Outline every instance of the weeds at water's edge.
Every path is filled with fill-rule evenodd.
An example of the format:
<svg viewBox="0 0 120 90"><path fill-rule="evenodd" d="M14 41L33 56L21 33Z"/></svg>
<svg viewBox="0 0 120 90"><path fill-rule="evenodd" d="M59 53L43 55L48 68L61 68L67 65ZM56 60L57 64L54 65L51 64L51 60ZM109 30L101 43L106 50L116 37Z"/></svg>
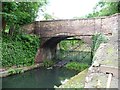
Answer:
<svg viewBox="0 0 120 90"><path fill-rule="evenodd" d="M12 67L5 70L1 72L0 73L0 77L6 77L10 75L16 74L23 73L29 70L30 70L44 66L43 65L43 63L39 63L41 64L35 64L30 66L15 68L17 67L14 68Z"/></svg>
<svg viewBox="0 0 120 90"><path fill-rule="evenodd" d="M46 67L50 67L54 65L56 63L54 61L50 60L44 60L43 62L43 66Z"/></svg>
<svg viewBox="0 0 120 90"><path fill-rule="evenodd" d="M73 62L71 62L65 65L66 68L78 71L82 71L89 67L89 65L85 63Z"/></svg>

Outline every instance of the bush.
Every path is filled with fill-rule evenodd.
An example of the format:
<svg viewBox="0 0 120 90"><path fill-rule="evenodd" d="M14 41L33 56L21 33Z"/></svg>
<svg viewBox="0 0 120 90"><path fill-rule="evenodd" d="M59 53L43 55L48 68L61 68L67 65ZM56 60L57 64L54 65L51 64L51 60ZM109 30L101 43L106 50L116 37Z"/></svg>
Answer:
<svg viewBox="0 0 120 90"><path fill-rule="evenodd" d="M33 65L34 63L34 58L36 53L39 46L39 41L40 41L38 36L25 34L21 34L21 35L19 34L15 36L11 36L13 37L6 35L3 34L2 49L2 66L5 67L18 66L16 67L25 66Z"/></svg>
<svg viewBox="0 0 120 90"><path fill-rule="evenodd" d="M82 71L87 68L89 67L89 65L84 63L72 62L69 63L65 65L66 68L78 71Z"/></svg>
<svg viewBox="0 0 120 90"><path fill-rule="evenodd" d="M100 45L102 43L106 43L108 39L107 38L106 36L100 33L93 35L92 40L92 50L93 56L94 54Z"/></svg>
<svg viewBox="0 0 120 90"><path fill-rule="evenodd" d="M44 59L43 64L45 67L49 67L54 65L54 62L51 60L45 60Z"/></svg>

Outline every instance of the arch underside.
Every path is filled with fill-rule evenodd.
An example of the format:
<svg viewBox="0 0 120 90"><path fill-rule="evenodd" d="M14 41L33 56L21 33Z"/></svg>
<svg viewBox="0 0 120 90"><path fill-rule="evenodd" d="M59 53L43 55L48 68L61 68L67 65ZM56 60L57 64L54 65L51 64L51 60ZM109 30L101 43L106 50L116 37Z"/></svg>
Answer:
<svg viewBox="0 0 120 90"><path fill-rule="evenodd" d="M51 48L56 47L57 43L59 43L61 41L66 39L70 37L74 37L75 36L71 36L59 35L61 36L53 37L51 38L46 41L41 47L47 47Z"/></svg>
<svg viewBox="0 0 120 90"><path fill-rule="evenodd" d="M81 40L81 37L75 36L60 35L53 37L52 37L48 39L49 38L46 38L46 42L44 37L42 40L44 39L44 40L39 49L38 50L35 60L36 63L39 63L43 61L44 60L50 60L54 58L56 54L57 44L61 42L63 40L65 40L69 38L73 38L73 40L77 40L75 39L80 40ZM83 37L82 35L82 39L85 39ZM87 38L89 37L84 37Z"/></svg>

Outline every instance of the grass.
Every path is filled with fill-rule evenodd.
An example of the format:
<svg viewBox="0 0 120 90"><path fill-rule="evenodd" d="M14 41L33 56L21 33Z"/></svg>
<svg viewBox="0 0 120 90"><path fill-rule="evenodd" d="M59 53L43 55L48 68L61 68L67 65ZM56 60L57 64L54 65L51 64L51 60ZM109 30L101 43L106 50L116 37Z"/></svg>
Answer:
<svg viewBox="0 0 120 90"><path fill-rule="evenodd" d="M65 66L66 68L78 71L82 71L87 68L89 67L89 65L85 63L73 62L69 62L71 63L67 63Z"/></svg>
<svg viewBox="0 0 120 90"><path fill-rule="evenodd" d="M85 80L86 74L87 76L88 69L85 69L85 70L76 75L70 79L69 78L69 82L68 80L65 84L59 86L59 88L84 88Z"/></svg>

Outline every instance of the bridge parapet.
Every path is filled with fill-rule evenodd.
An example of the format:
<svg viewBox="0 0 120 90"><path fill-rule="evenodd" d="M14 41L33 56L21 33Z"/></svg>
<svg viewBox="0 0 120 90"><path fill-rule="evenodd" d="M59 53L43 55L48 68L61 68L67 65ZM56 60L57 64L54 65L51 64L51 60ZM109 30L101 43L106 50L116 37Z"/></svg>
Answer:
<svg viewBox="0 0 120 90"><path fill-rule="evenodd" d="M113 28L116 27L114 26L119 24L114 24L117 22L118 18L119 15L120 17L120 14L116 14L111 16L105 17L94 18L84 19L73 19L61 20L57 20L41 21L37 21L32 23L28 25L23 26L23 27L27 33L33 33L41 36L42 37L53 37L57 35L58 34L63 33L64 36L64 34L73 35L80 36L89 35L87 36L92 35L96 33L101 33L108 34L113 33Z"/></svg>

